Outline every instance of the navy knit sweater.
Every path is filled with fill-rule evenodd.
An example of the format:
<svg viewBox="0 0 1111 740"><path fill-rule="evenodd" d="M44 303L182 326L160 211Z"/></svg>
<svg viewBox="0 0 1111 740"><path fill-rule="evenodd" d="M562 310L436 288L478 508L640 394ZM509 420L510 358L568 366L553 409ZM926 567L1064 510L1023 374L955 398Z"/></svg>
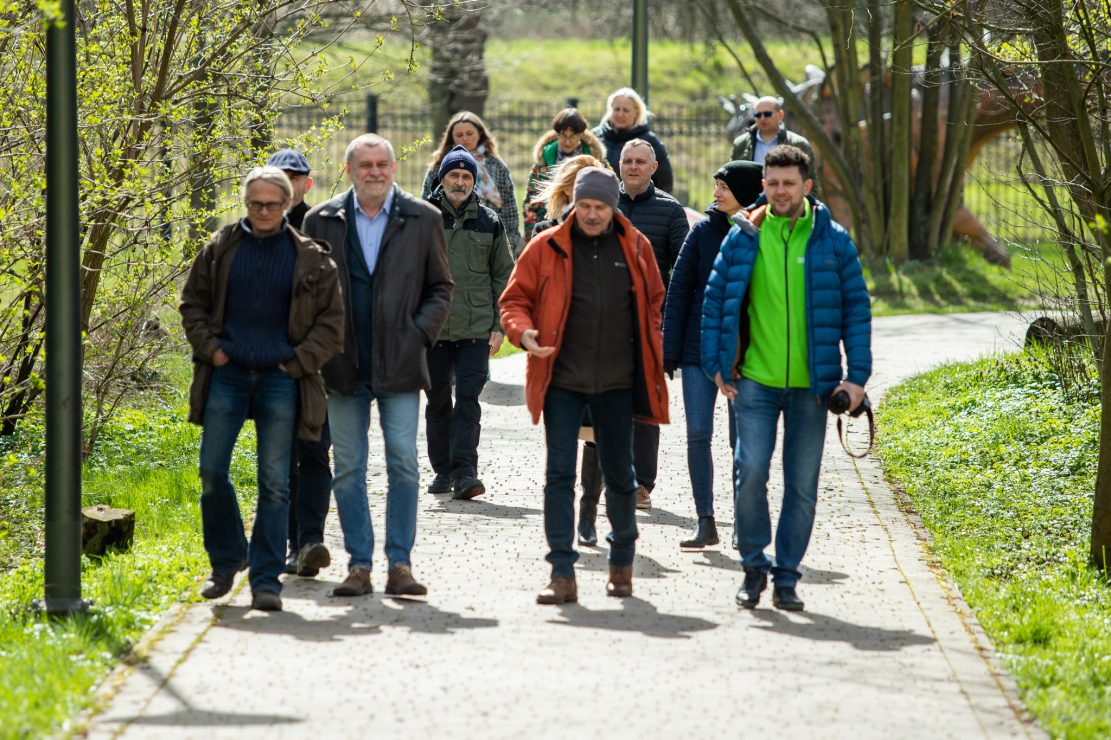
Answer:
<svg viewBox="0 0 1111 740"><path fill-rule="evenodd" d="M249 226L244 219L244 233L231 265L227 288L225 319L219 345L233 362L252 369L270 369L294 356L293 348L287 336L295 258L295 248L284 227L276 233L259 238L250 232Z"/></svg>

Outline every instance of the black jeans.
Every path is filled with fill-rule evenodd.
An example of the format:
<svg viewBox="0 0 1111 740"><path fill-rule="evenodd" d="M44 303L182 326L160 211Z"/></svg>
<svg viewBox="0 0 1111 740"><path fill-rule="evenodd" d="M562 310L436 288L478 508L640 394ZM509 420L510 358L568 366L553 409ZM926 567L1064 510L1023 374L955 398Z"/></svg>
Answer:
<svg viewBox="0 0 1111 740"><path fill-rule="evenodd" d="M322 543L324 526L329 507L332 473L329 460L331 443L329 426L326 418L319 441L296 440L290 466L290 498L288 535L290 552L294 553L307 544Z"/></svg>
<svg viewBox="0 0 1111 740"><path fill-rule="evenodd" d="M574 493L579 429L582 423L584 406L590 408L597 452L605 483L607 514L613 530L607 537L610 547L609 564L620 567L632 564L638 535L635 517L635 478L632 453L633 399L631 390L619 390L596 394L583 394L552 386L546 394L543 414L547 449L546 482L544 493L544 523L549 549L546 559L552 566L552 576L573 578L578 554L574 548Z"/></svg>
<svg viewBox="0 0 1111 740"><path fill-rule="evenodd" d="M477 476L478 456L477 452L481 429L481 411L479 397L489 377L489 343L484 339L438 342L429 349L427 355L431 386L427 393L426 420L428 455L430 464L436 474L450 477L457 480ZM452 386L454 380L456 403L452 404Z"/></svg>
<svg viewBox="0 0 1111 740"><path fill-rule="evenodd" d="M634 456L634 465L637 484L642 486L650 492L654 489L658 466L658 456L660 436L660 429L658 425L647 424L636 422L634 426L633 434Z"/></svg>

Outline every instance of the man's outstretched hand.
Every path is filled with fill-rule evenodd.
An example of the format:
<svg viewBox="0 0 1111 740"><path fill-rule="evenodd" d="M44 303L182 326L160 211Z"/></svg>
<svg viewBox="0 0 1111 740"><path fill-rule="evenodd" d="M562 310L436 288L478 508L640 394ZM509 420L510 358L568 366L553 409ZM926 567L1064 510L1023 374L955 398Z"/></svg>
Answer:
<svg viewBox="0 0 1111 740"><path fill-rule="evenodd" d="M540 346L537 341L539 331L535 329L530 329L523 332L521 338L521 345L529 354L538 358L544 358L548 357L554 353L556 348L553 346Z"/></svg>

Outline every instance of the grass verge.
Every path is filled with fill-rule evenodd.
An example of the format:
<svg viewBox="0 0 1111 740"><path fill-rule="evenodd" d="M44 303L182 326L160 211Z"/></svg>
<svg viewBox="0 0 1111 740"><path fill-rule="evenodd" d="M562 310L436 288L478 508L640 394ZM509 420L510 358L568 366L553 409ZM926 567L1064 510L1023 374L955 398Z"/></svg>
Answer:
<svg viewBox="0 0 1111 740"><path fill-rule="evenodd" d="M941 562L952 575L1018 685L1027 706L1052 737L1099 738L1111 736L1111 591L1107 580L1087 564L1093 489L1097 463L1100 408L1095 390L1065 388L1041 361L1019 354L937 369L892 389L879 409L879 450L887 475L904 488L929 531Z"/></svg>
<svg viewBox="0 0 1111 740"><path fill-rule="evenodd" d="M6 441L0 452L0 490L4 490L4 525L0 527L0 713L0 737L38 737L76 731L71 719L94 704L93 689L167 609L182 598L189 599L197 579L208 567L200 533L199 486L196 471L199 427L187 424L183 393L144 408L123 409L105 430L95 453L85 464L83 506L103 503L136 511L135 541L130 551L82 559L82 593L95 604L88 614L54 621L34 614L27 608L32 600L43 596L43 550L41 529L43 449L42 420L28 419L21 423L17 438ZM233 457L232 478L241 494L253 499L255 474L253 432L247 429ZM6 503L17 499L20 505L8 510Z"/></svg>

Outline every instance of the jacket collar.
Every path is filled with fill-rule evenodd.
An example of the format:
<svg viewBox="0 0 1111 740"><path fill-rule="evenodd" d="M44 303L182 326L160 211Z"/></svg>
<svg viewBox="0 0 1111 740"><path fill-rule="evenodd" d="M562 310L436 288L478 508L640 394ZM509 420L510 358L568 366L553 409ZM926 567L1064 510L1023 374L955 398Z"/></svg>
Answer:
<svg viewBox="0 0 1111 740"><path fill-rule="evenodd" d="M566 214L563 220L553 234L548 239L548 243L560 256L569 257L572 250L571 246L573 238L572 231L575 221L575 212L572 207ZM613 229L619 241L624 241L630 233L636 233L628 219L616 209L614 209L613 219Z"/></svg>
<svg viewBox="0 0 1111 740"><path fill-rule="evenodd" d="M640 200L648 200L655 196L656 190L655 184L650 181L648 188L636 196L631 196L627 193L624 182L619 183L620 199L632 202Z"/></svg>

